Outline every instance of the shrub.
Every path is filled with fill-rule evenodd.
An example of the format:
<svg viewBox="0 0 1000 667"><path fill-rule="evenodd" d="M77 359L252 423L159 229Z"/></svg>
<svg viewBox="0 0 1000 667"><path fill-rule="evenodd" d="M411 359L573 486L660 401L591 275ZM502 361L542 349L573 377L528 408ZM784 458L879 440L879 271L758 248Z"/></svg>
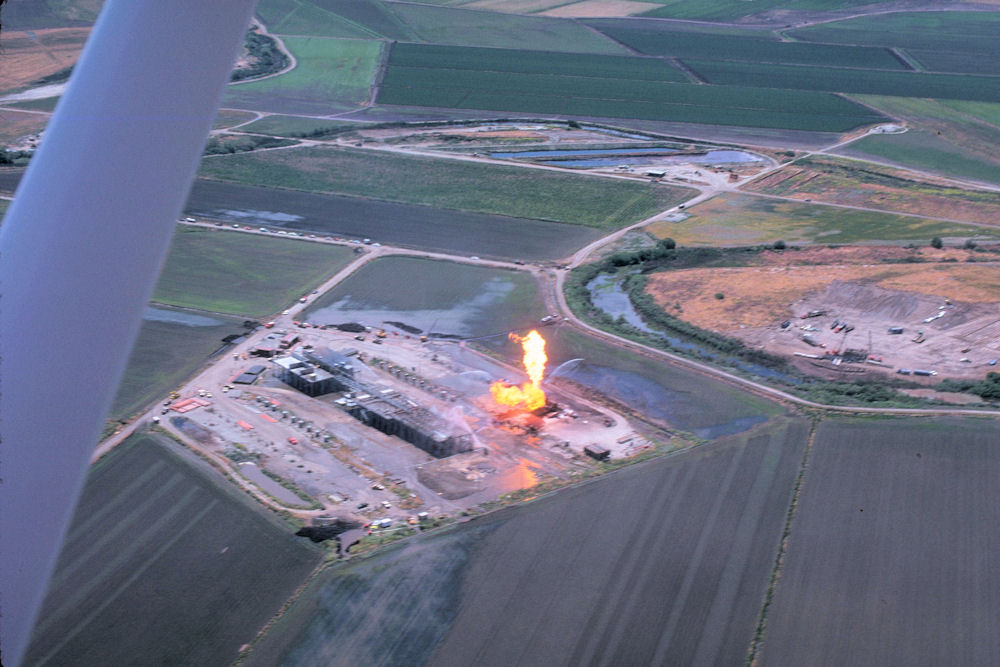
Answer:
<svg viewBox="0 0 1000 667"><path fill-rule="evenodd" d="M933 237L930 243L931 246L936 249L941 249L943 246L943 240L939 237Z"/></svg>

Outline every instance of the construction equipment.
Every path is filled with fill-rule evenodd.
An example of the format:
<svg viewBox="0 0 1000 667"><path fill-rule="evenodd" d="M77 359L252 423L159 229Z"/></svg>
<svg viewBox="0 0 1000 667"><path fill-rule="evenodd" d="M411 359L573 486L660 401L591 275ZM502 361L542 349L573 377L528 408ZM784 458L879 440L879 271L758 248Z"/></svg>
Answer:
<svg viewBox="0 0 1000 667"><path fill-rule="evenodd" d="M923 343L926 339L924 335L922 330L918 330L915 336L911 340L915 343Z"/></svg>

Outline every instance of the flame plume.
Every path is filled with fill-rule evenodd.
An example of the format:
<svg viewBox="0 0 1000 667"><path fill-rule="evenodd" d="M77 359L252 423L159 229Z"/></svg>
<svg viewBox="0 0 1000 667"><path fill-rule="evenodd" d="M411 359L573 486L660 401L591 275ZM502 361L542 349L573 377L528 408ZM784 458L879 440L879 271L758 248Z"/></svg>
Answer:
<svg viewBox="0 0 1000 667"><path fill-rule="evenodd" d="M546 404L546 396L540 386L544 375L547 358L545 351L545 341L537 331L533 330L523 337L510 333L511 340L520 342L524 351L523 363L530 380L519 387L500 381L493 383L490 388L491 393L498 404L514 407L523 407L528 410L533 410L542 407Z"/></svg>

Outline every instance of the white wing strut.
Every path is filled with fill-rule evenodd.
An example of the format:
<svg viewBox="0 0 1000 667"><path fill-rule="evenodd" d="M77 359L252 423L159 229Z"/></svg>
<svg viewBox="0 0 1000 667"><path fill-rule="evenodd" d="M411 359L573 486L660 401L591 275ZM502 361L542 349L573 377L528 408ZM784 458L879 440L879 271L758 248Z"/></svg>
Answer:
<svg viewBox="0 0 1000 667"><path fill-rule="evenodd" d="M194 176L203 146L254 6L254 0L108 0L0 230L0 542L0 642L3 665L20 664L85 477L90 458L141 321Z"/></svg>

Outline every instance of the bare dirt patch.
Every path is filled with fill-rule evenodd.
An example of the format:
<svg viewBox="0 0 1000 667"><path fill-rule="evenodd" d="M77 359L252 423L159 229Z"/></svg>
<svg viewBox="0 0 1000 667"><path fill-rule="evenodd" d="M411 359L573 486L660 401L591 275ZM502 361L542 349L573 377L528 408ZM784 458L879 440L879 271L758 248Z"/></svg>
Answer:
<svg viewBox="0 0 1000 667"><path fill-rule="evenodd" d="M630 0L585 0L571 4L562 5L540 13L547 16L570 18L578 18L621 17L630 16L656 9L661 5L653 3Z"/></svg>
<svg viewBox="0 0 1000 667"><path fill-rule="evenodd" d="M902 170L868 166L861 168L843 160L811 158L781 169L745 186L744 190L804 201L813 201L965 222L996 226L1000 217L1000 194L956 187L929 176L910 173Z"/></svg>
<svg viewBox="0 0 1000 667"><path fill-rule="evenodd" d="M861 350L886 364L887 371L896 368L936 370L941 376L976 378L995 368L987 362L1000 357L1000 266L996 263L959 263L947 260L970 251L949 249L927 253L940 260L901 264L901 254L916 251L899 248L816 248L796 253L762 253L759 266L693 269L664 272L650 276L647 290L662 308L698 326L738 338L746 343L783 356L816 355L826 361L848 349ZM850 323L852 332L834 331L834 320ZM824 311L823 316L802 318L809 311ZM890 327L903 327L903 334L889 334ZM877 371L877 366L861 364L866 370ZM791 323L784 329L779 325L787 320Z"/></svg>
<svg viewBox="0 0 1000 667"><path fill-rule="evenodd" d="M0 147L6 147L11 150L23 150L36 147L39 139L38 135L46 126L49 116L44 114L21 112L3 108L0 112Z"/></svg>
<svg viewBox="0 0 1000 667"><path fill-rule="evenodd" d="M54 74L71 66L75 63L90 32L90 28L57 28L17 33L5 34L3 41L3 65L0 69L0 92L12 91L29 85L41 78Z"/></svg>

